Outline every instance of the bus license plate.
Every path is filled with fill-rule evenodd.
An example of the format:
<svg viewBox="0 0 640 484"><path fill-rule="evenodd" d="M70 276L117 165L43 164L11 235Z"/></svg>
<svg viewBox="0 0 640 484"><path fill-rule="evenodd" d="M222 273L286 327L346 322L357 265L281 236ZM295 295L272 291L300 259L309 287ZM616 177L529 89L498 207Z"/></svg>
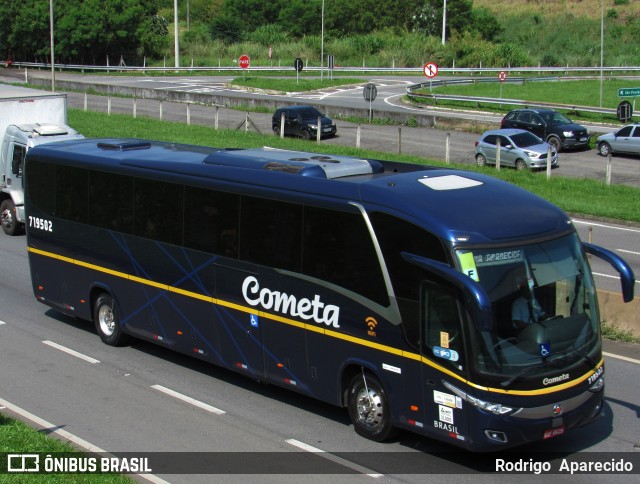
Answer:
<svg viewBox="0 0 640 484"><path fill-rule="evenodd" d="M562 426L544 431L543 438L544 440L555 437L561 435L565 434L565 427L563 424Z"/></svg>

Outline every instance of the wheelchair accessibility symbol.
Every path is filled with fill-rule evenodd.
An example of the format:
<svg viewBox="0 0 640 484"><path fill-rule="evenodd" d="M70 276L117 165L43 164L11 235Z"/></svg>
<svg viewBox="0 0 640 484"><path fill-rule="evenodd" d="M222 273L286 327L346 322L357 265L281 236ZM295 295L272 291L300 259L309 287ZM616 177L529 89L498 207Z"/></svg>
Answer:
<svg viewBox="0 0 640 484"><path fill-rule="evenodd" d="M543 358L549 356L551 352L550 349L550 343L546 342L548 343L544 343L540 344L540 354Z"/></svg>
<svg viewBox="0 0 640 484"><path fill-rule="evenodd" d="M256 327L256 329L259 325L258 315L252 314L250 316L250 323L252 327Z"/></svg>

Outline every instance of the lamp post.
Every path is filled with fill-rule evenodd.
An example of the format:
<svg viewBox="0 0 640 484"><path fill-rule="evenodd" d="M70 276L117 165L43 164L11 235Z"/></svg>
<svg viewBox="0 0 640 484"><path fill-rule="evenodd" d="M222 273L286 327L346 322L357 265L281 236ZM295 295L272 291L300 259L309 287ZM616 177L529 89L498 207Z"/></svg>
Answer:
<svg viewBox="0 0 640 484"><path fill-rule="evenodd" d="M601 0L601 43L600 66L600 100L599 107L603 107L603 73L604 51L604 0Z"/></svg>
<svg viewBox="0 0 640 484"><path fill-rule="evenodd" d="M447 1L443 0L443 16L442 37L442 43L443 47L445 45L446 33L446 19Z"/></svg>
<svg viewBox="0 0 640 484"><path fill-rule="evenodd" d="M50 0L50 39L51 61L51 84L52 92L55 92L55 72L54 49L54 29L53 6L53 0Z"/></svg>
<svg viewBox="0 0 640 484"><path fill-rule="evenodd" d="M324 53L324 16L325 2L326 1L322 0L321 15L321 83L323 80L323 69L324 63L323 65Z"/></svg>
<svg viewBox="0 0 640 484"><path fill-rule="evenodd" d="M179 38L178 15L178 4L177 0L174 0L174 32L175 40L174 44L175 52L175 67L178 68L180 67L179 60Z"/></svg>

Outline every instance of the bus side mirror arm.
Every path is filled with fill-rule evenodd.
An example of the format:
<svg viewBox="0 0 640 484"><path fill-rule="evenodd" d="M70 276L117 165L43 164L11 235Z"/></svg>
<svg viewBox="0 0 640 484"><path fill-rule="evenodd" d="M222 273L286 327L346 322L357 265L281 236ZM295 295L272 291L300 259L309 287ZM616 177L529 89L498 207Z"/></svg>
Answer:
<svg viewBox="0 0 640 484"><path fill-rule="evenodd" d="M623 302L629 302L633 300L634 296L635 277L633 271L626 261L613 252L598 246L589 243L583 242L584 251L607 262L620 274L620 278L623 298Z"/></svg>
<svg viewBox="0 0 640 484"><path fill-rule="evenodd" d="M441 262L404 252L401 255L407 262L420 267L444 279L453 285L462 292L467 302L471 307L474 314L475 323L479 330L491 330L493 317L492 317L491 301L485 290L475 281L465 274L460 272L454 268Z"/></svg>

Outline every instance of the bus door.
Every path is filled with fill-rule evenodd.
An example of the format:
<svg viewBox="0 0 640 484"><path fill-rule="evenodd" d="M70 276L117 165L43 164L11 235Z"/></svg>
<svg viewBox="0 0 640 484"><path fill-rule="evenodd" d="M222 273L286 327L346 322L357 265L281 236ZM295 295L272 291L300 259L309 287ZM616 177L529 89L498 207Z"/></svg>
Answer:
<svg viewBox="0 0 640 484"><path fill-rule="evenodd" d="M465 440L467 433L467 423L468 411L459 396L455 395L444 385L445 380L458 387L464 388L466 369L461 307L457 292L446 287L429 282L423 282L421 290L421 351L424 363L422 367L424 396L425 426L442 440L447 438Z"/></svg>
<svg viewBox="0 0 640 484"><path fill-rule="evenodd" d="M259 277L254 265L227 259L216 264L216 296L219 302L214 307L214 318L220 334L220 351L221 363L235 370L261 381L265 381L265 371L262 338L262 320L257 307L253 308L243 299L242 293L245 280Z"/></svg>

